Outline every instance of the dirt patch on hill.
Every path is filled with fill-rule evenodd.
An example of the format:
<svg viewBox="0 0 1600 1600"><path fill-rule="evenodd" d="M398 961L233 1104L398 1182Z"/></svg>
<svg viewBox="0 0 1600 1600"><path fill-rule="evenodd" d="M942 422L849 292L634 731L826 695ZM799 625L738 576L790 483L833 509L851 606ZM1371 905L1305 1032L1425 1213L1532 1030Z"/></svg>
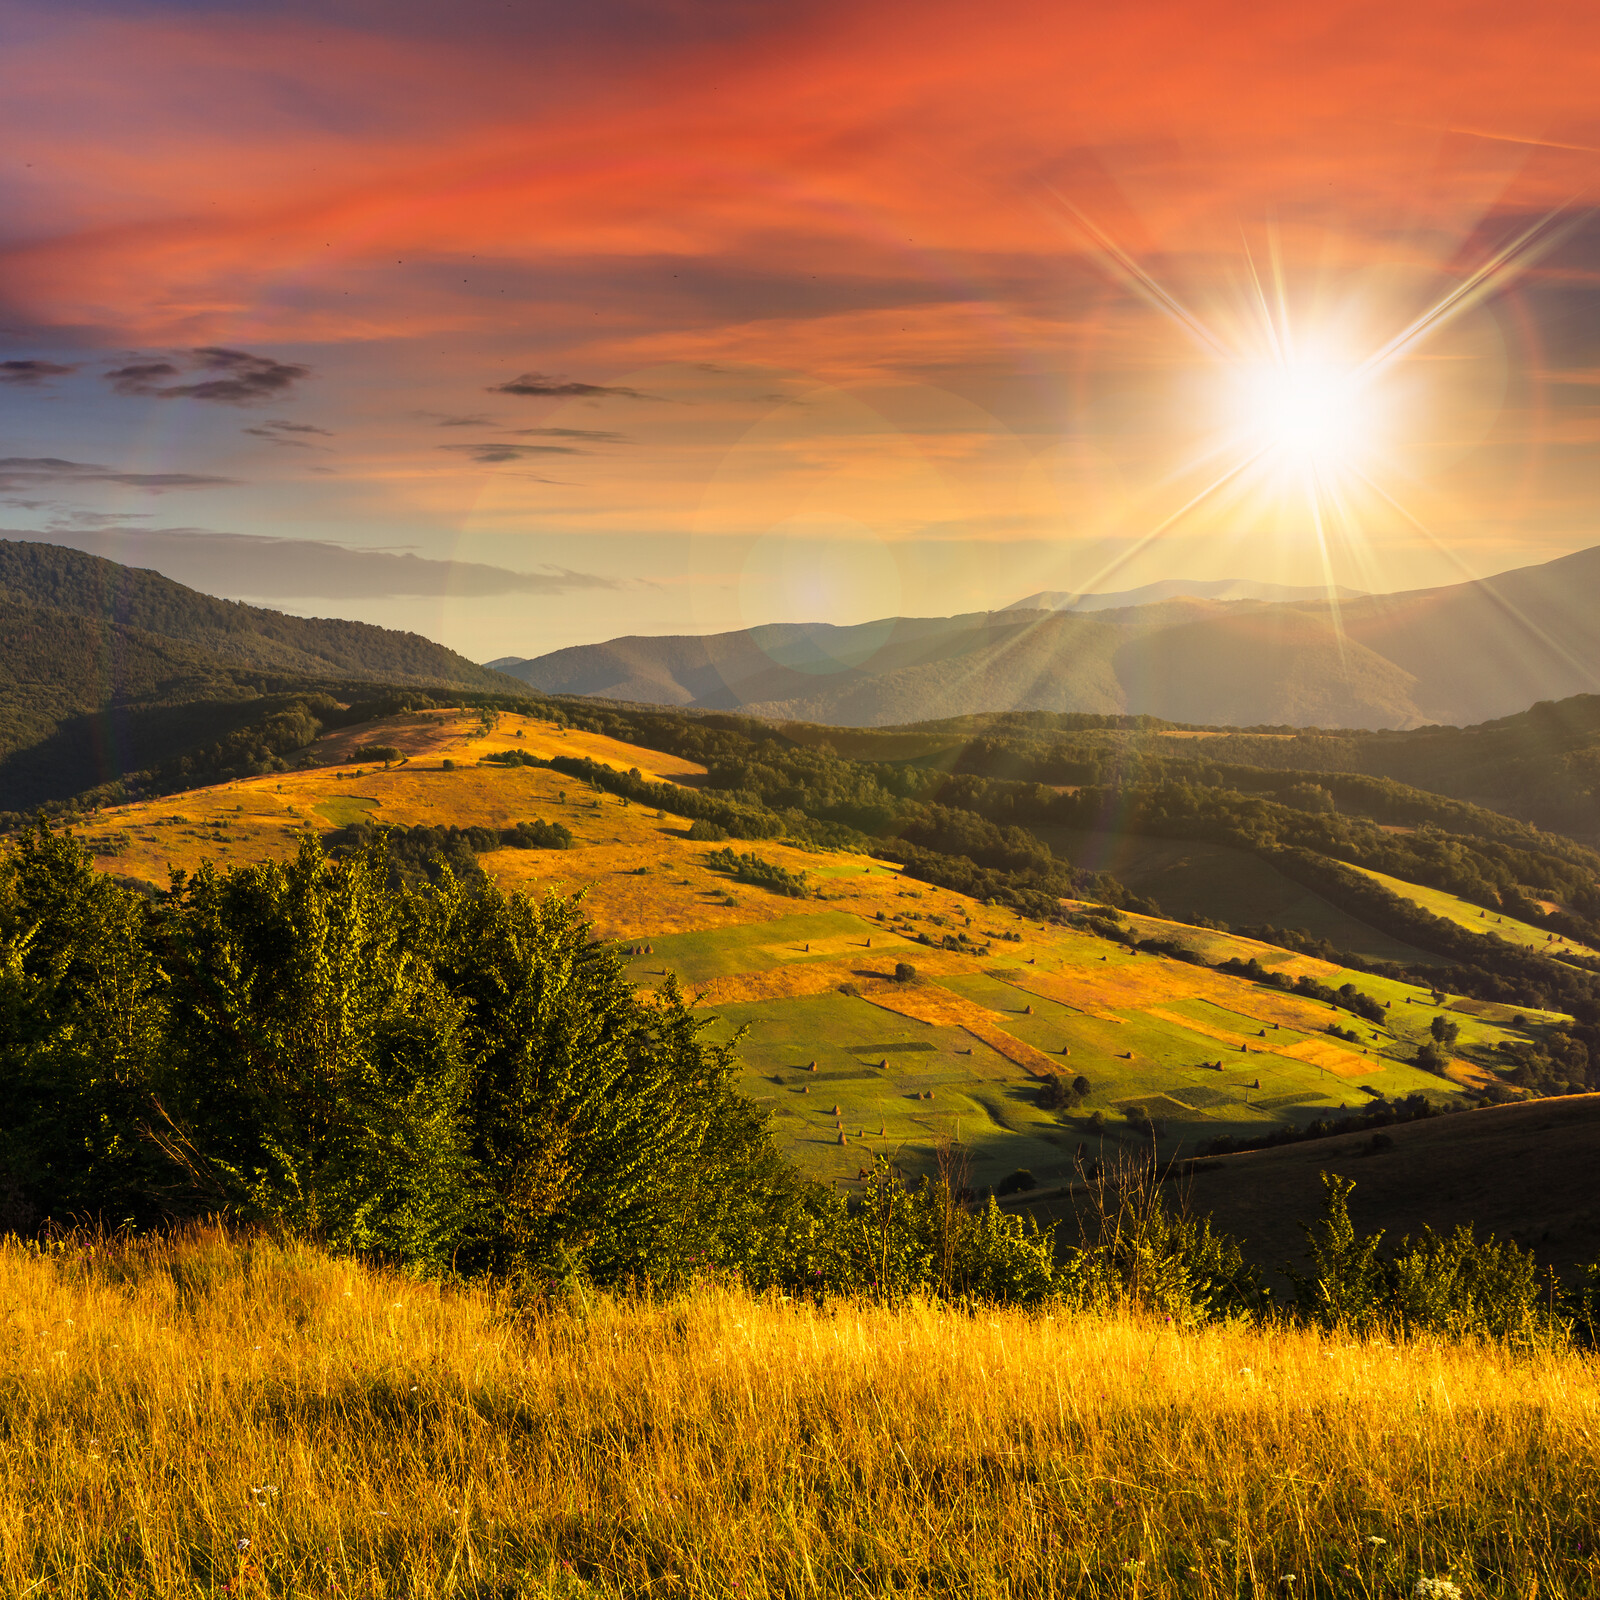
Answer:
<svg viewBox="0 0 1600 1600"><path fill-rule="evenodd" d="M409 759L441 755L462 743L469 729L479 725L457 709L408 713L379 719L322 735L306 751L317 765L346 765L355 762L354 751L362 745L380 744L395 746Z"/></svg>

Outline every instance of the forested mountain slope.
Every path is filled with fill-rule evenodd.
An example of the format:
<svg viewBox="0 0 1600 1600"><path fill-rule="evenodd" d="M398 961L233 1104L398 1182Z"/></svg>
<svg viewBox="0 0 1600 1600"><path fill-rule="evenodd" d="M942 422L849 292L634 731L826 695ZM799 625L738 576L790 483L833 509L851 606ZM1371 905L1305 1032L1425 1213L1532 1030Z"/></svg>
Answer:
<svg viewBox="0 0 1600 1600"><path fill-rule="evenodd" d="M229 663L275 672L487 690L510 688L501 676L421 636L340 619L307 619L202 594L151 571L128 567L66 547L0 539L0 600L83 619L105 628L129 628L187 644ZM39 626L7 647L13 673L20 677L45 680L49 668L30 669L30 651L50 649L48 631ZM100 686L107 698L127 694L111 650Z"/></svg>
<svg viewBox="0 0 1600 1600"><path fill-rule="evenodd" d="M318 698L324 718L337 700L380 698L391 689L518 693L521 686L422 637L340 620L297 618L200 594L163 577L61 547L0 539L0 811L20 810L163 768L176 783L186 774L220 776L244 761L249 771L285 748L283 728L264 728L297 695Z"/></svg>

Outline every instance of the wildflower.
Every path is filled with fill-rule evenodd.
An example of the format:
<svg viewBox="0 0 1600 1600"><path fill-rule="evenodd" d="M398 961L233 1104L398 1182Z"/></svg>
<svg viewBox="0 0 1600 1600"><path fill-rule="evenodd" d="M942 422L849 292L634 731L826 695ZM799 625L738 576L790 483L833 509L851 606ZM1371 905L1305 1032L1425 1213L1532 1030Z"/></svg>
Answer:
<svg viewBox="0 0 1600 1600"><path fill-rule="evenodd" d="M259 1486L252 1486L249 1492L258 1506L264 1506L280 1492L276 1484L264 1484Z"/></svg>
<svg viewBox="0 0 1600 1600"><path fill-rule="evenodd" d="M1440 1578L1419 1578L1412 1592L1415 1600L1462 1600L1462 1590L1452 1582Z"/></svg>
<svg viewBox="0 0 1600 1600"><path fill-rule="evenodd" d="M251 1542L248 1537L240 1537L236 1543L236 1548L241 1552L245 1552L249 1550Z"/></svg>
<svg viewBox="0 0 1600 1600"><path fill-rule="evenodd" d="M1374 1552L1383 1547L1387 1544L1387 1540L1378 1536L1368 1536L1364 1541L1369 1548Z"/></svg>

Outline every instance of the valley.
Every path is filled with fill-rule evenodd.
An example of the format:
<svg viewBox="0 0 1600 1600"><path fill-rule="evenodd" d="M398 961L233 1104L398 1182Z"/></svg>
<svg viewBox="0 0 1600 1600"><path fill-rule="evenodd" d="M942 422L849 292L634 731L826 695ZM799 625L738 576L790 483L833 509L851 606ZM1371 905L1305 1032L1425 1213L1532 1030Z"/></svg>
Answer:
<svg viewBox="0 0 1600 1600"><path fill-rule="evenodd" d="M849 1186L882 1154L913 1172L932 1170L942 1144L955 1147L975 1187L994 1187L1020 1169L1042 1186L1070 1182L1080 1160L1156 1147L1166 1156L1192 1156L1219 1136L1247 1139L1417 1094L1452 1108L1493 1077L1484 1065L1505 1040L1532 1040L1557 1017L1456 1000L1435 1007L1428 990L1216 931L1129 912L1117 938L1020 914L908 877L897 864L848 850L820 851L770 839L739 847L805 878L810 897L801 901L729 878L681 816L590 789L547 767L485 762L506 752L583 757L670 783L701 776L698 764L537 718L448 710L399 715L316 740L303 769L99 811L84 834L103 870L159 889L171 874L290 858L306 833L333 844L351 823L505 829L533 818L561 822L573 835L567 850L496 848L478 861L508 891L578 894L598 936L621 945L633 984L647 992L676 977L721 1039L739 1037L740 1089L768 1115L780 1147L808 1174ZM1335 1006L1212 969L1230 958L1335 988L1348 981L1385 1009L1377 1027ZM1410 1063L1439 1015L1458 1025L1457 1053L1442 1077ZM1067 1109L1039 1103L1049 1077L1087 1079L1088 1091ZM1145 939L1178 939L1209 966L1130 948ZM353 753L376 740L405 752L389 770ZM963 948L936 948L959 929Z"/></svg>

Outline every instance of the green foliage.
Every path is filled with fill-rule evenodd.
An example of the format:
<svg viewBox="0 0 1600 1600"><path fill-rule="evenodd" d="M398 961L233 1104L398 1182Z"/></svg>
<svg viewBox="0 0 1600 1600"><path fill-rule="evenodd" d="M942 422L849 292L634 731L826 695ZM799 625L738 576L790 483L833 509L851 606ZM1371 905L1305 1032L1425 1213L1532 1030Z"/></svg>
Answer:
<svg viewBox="0 0 1600 1600"><path fill-rule="evenodd" d="M335 864L307 837L293 862L241 867L221 876L207 868L176 887L160 946L172 983L172 1024L158 1144L191 1177L195 1202L311 1231L347 1248L374 1250L435 1269L448 1260L470 1210L460 1112L471 1081L462 1008L429 959L438 945L440 908L434 901L391 893L382 839Z"/></svg>
<svg viewBox="0 0 1600 1600"><path fill-rule="evenodd" d="M157 1159L141 1132L162 1067L168 1030L167 985L149 949L145 903L95 872L88 854L66 833L53 833L41 824L22 833L0 865L0 1077L6 1110L0 1120L0 1228L30 1229L46 1217L91 1222L153 1221L164 1210Z"/></svg>
<svg viewBox="0 0 1600 1600"><path fill-rule="evenodd" d="M507 847L527 849L567 849L572 847L573 835L562 823L536 819L532 821L523 821L501 831L501 843Z"/></svg>
<svg viewBox="0 0 1600 1600"><path fill-rule="evenodd" d="M1086 1187L1087 1213L1079 1218L1084 1241L1068 1252L1060 1273L1063 1298L1082 1309L1109 1310L1132 1309L1186 1326L1218 1318L1263 1315L1270 1305L1270 1295L1234 1240L1213 1231L1208 1219L1194 1217L1169 1202L1163 1188L1163 1172L1148 1157L1103 1171L1096 1168Z"/></svg>
<svg viewBox="0 0 1600 1600"><path fill-rule="evenodd" d="M376 743L361 744L353 750L351 759L356 761L381 762L387 767L404 759L404 752L398 747L390 744Z"/></svg>
<svg viewBox="0 0 1600 1600"><path fill-rule="evenodd" d="M992 1200L976 1209L967 1201L947 1160L937 1175L908 1187L890 1162L878 1157L858 1197L850 1200L815 1187L786 1216L782 1226L761 1239L743 1274L755 1287L786 1286L808 1290L819 1299L828 1294L864 1294L893 1301L912 1297L1027 1305L1043 1304L1059 1292L1051 1233L1041 1230L1032 1216L1006 1213Z"/></svg>
<svg viewBox="0 0 1600 1600"><path fill-rule="evenodd" d="M796 873L750 852L737 853L730 847L708 853L706 860L711 869L729 874L737 881L764 888L774 893L795 898L808 898L811 892L805 881L805 873Z"/></svg>
<svg viewBox="0 0 1600 1600"><path fill-rule="evenodd" d="M673 980L651 1001L636 1000L617 951L594 941L574 902L551 896L539 903L493 893L448 898L440 970L464 1007L475 1066L467 1105L480 1203L459 1248L458 1264L528 1284L577 1272L598 1281L675 1282L698 1267L737 1265L793 1182L773 1151L761 1116L731 1089L734 1051L701 1040L708 1020L692 1016Z"/></svg>
<svg viewBox="0 0 1600 1600"><path fill-rule="evenodd" d="M1313 1272L1308 1276L1286 1268L1295 1289L1297 1314L1316 1325L1362 1337L1374 1333L1410 1336L1425 1334L1454 1338L1481 1337L1524 1343L1566 1331L1550 1296L1543 1293L1534 1257L1511 1242L1477 1238L1469 1225L1443 1237L1425 1227L1417 1240L1404 1239L1392 1253L1381 1250L1383 1234L1360 1235L1347 1208L1354 1181L1324 1172L1324 1212L1317 1225L1304 1225ZM1582 1318L1588 1306L1580 1291L1571 1304Z"/></svg>
<svg viewBox="0 0 1600 1600"><path fill-rule="evenodd" d="M1036 1097L1038 1105L1047 1110L1067 1110L1079 1104L1091 1091L1089 1080L1081 1075L1071 1078L1061 1074L1051 1074L1039 1081Z"/></svg>
<svg viewBox="0 0 1600 1600"><path fill-rule="evenodd" d="M689 840L695 842L721 842L729 837L727 830L719 824L701 816L692 822L687 835Z"/></svg>
<svg viewBox="0 0 1600 1600"><path fill-rule="evenodd" d="M483 885L470 893L446 871L427 893L392 885L385 834L377 830L342 859L330 860L307 838L294 860L182 877L154 908L95 873L81 845L41 826L14 844L0 874L0 1017L9 1108L0 1155L7 1218L17 1227L100 1215L113 1222L217 1212L287 1226L429 1270L485 1270L526 1285L579 1273L600 1281L672 1282L703 1266L737 1267L799 1189L771 1147L761 1115L731 1089L733 1049L709 1046L676 988L641 1002L611 947L595 943L575 904L554 897L538 905Z"/></svg>

